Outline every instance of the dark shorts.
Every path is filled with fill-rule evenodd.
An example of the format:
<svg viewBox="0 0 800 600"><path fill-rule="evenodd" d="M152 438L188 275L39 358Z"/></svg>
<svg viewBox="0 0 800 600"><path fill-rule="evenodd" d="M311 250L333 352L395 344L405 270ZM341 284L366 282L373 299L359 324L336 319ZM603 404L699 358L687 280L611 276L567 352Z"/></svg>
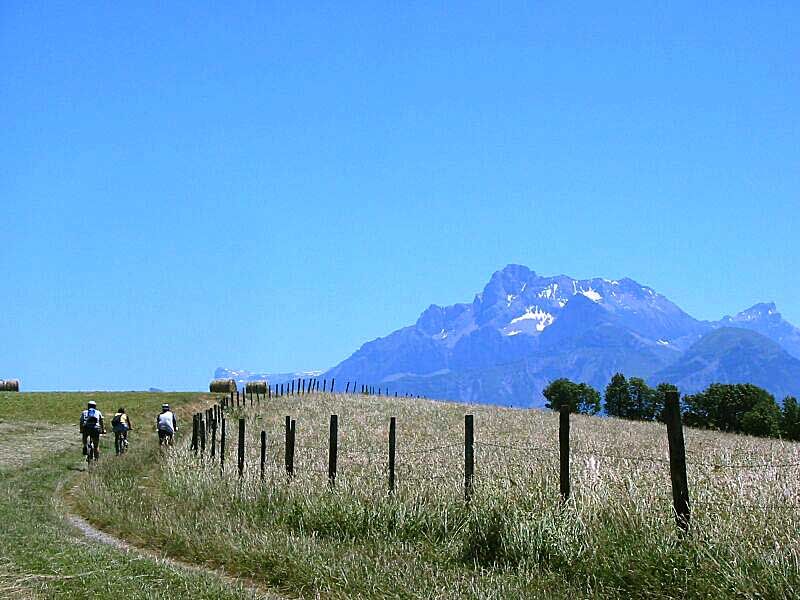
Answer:
<svg viewBox="0 0 800 600"><path fill-rule="evenodd" d="M169 430L165 430L159 429L158 431L159 439L162 443L165 439L169 439L171 440L173 438L174 432Z"/></svg>
<svg viewBox="0 0 800 600"><path fill-rule="evenodd" d="M95 448L99 448L100 436L100 430L94 429L87 429L89 428L83 430L83 438L84 446L86 445L87 437L92 439L94 444Z"/></svg>

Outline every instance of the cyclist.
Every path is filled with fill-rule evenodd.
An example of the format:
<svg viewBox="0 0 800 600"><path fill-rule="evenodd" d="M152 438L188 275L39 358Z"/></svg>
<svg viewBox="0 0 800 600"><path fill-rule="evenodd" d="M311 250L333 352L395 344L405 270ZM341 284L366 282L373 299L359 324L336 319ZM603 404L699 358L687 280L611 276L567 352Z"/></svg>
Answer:
<svg viewBox="0 0 800 600"><path fill-rule="evenodd" d="M172 446L173 437L178 428L176 418L174 414L170 409L169 404L163 404L161 412L156 418L156 425L159 437L159 441L161 445L167 444Z"/></svg>
<svg viewBox="0 0 800 600"><path fill-rule="evenodd" d="M93 451L93 460L99 460L99 437L101 433L105 433L104 423L102 414L97 408L96 402L89 401L86 410L82 411L80 419L80 429L82 436L83 447L82 454L87 455L87 438L91 438L94 446Z"/></svg>
<svg viewBox="0 0 800 600"><path fill-rule="evenodd" d="M115 447L117 456L126 450L128 443L128 431L133 430L130 418L127 414L124 407L120 407L119 409L112 419L112 426L115 436Z"/></svg>

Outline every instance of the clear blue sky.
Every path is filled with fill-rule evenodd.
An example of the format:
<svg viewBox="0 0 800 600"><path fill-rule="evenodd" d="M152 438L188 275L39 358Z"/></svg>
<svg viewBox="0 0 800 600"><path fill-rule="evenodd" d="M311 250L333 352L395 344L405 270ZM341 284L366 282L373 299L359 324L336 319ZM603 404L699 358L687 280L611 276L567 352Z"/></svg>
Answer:
<svg viewBox="0 0 800 600"><path fill-rule="evenodd" d="M413 322L427 305L470 301L494 271L516 261L544 274L633 278L654 287L698 318L718 318L762 301L775 301L788 319L800 325L800 6L797 2L545 3L344 3L243 3L220 9L217 3L40 3L27 0L0 5L0 377L21 377L25 389L201 389L218 365L272 371L330 367L368 340Z"/></svg>

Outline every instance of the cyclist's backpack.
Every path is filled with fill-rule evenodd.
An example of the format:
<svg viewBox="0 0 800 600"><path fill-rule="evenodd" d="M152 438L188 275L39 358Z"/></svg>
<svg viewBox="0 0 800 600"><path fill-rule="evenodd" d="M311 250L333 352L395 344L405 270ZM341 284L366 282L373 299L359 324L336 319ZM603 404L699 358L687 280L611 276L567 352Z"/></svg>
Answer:
<svg viewBox="0 0 800 600"><path fill-rule="evenodd" d="M94 409L89 409L86 416L85 425L88 428L97 428L99 421L97 415L97 411Z"/></svg>
<svg viewBox="0 0 800 600"><path fill-rule="evenodd" d="M121 414L117 413L112 419L111 423L113 428L118 430L121 426Z"/></svg>

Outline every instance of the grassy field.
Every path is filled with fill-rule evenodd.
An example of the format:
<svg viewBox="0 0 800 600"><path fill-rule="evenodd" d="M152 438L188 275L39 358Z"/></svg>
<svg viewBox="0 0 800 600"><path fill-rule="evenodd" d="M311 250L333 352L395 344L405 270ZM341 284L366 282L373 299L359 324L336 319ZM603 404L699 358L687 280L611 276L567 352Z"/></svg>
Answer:
<svg viewBox="0 0 800 600"><path fill-rule="evenodd" d="M214 575L183 570L157 560L122 551L87 540L65 521L61 491L85 476L77 425L78 414L91 396L107 415L123 404L143 428L132 437L131 453L127 457L154 468L153 433L143 431L163 401L170 402L186 413L189 405L201 401L197 394L0 394L0 598L26 599L31 598L165 598L201 598L230 600L252 598L253 594ZM118 460L108 455L101 460L109 463ZM134 522L136 515L119 515ZM114 443L103 442L106 449Z"/></svg>
<svg viewBox="0 0 800 600"><path fill-rule="evenodd" d="M92 477L82 479L70 502L101 528L199 564L219 566L295 596L336 598L371 597L424 598L792 598L800 585L800 444L686 430L690 490L693 503L693 536L683 540L676 533L672 512L664 426L587 417L572 417L573 497L565 507L559 500L557 466L557 415L541 412L373 397L314 394L276 400L243 411L247 425L247 468L242 482L235 474L235 408L229 416L227 467L221 474L218 462L190 454L187 437L162 459L134 455L101 464ZM475 497L467 507L463 497L463 419L466 411L475 415L476 461ZM386 443L389 416L398 416L398 486L395 494L387 494ZM339 476L333 490L327 484L328 417L339 414L340 445ZM297 419L296 477L289 482L283 470L283 416ZM257 437L262 428L268 435L268 461L265 481L259 480Z"/></svg>

